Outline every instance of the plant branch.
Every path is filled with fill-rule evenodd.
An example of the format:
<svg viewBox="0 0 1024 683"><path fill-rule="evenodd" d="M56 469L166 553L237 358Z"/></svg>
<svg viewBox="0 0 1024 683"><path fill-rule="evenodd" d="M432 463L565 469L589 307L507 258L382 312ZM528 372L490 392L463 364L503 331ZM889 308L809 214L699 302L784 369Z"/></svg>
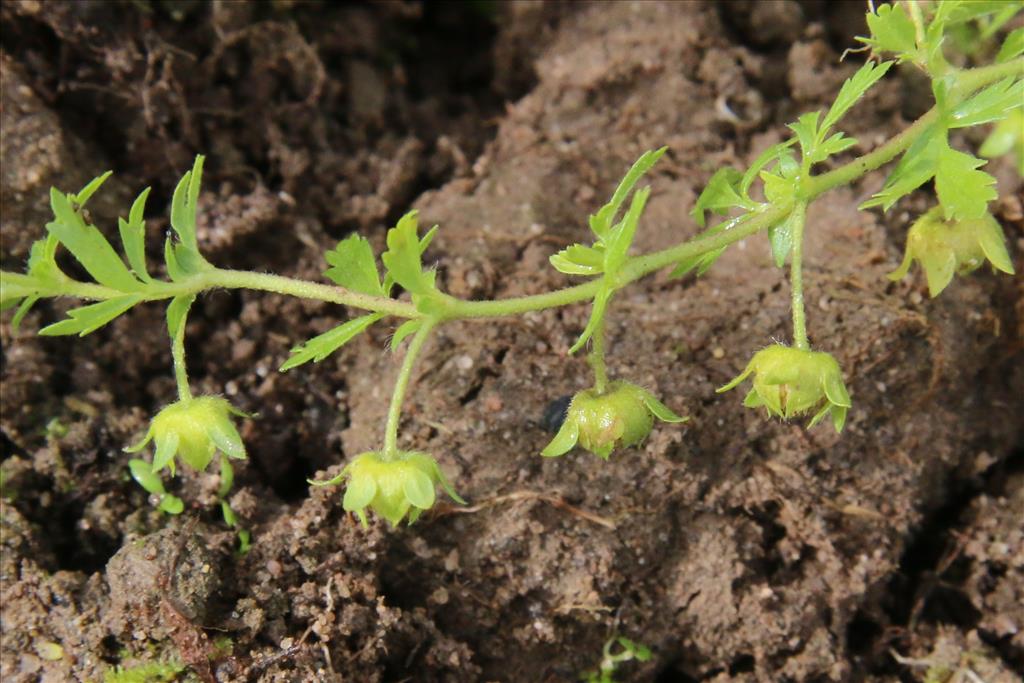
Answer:
<svg viewBox="0 0 1024 683"><path fill-rule="evenodd" d="M810 349L806 328L805 306L803 293L802 272L802 249L807 207L807 203L799 202L794 210L791 227L792 244L791 259L791 280L793 339L794 346L799 349L806 350Z"/></svg>
<svg viewBox="0 0 1024 683"><path fill-rule="evenodd" d="M143 291L144 300L154 301L221 288L260 290L343 305L410 319L424 317L410 302L369 295L339 287L270 274L211 268L176 282L152 282ZM619 274L619 287L685 259L727 246L778 223L792 208L765 205L741 218L729 229L716 234L701 236L660 251L628 259ZM586 283L537 295L486 301L468 301L444 296L444 309L438 318L448 320L502 317L577 303L593 298L602 284L598 278ZM933 108L904 130L873 151L827 173L807 179L799 199L807 202L836 187L847 184L893 160L907 149L938 117L937 109ZM2 273L5 289L24 290L41 297L68 296L90 300L110 299L126 294L108 287L74 281L39 283L28 275L6 272ZM953 107L981 88L1008 77L1024 77L1024 58L1016 58L1007 62L958 72L949 99Z"/></svg>
<svg viewBox="0 0 1024 683"><path fill-rule="evenodd" d="M433 319L426 319L413 337L410 343L397 377L389 409L385 431L384 447L381 456L384 461L394 460L398 455L397 438L402 406L416 358L422 349L423 345L438 322Z"/></svg>
<svg viewBox="0 0 1024 683"><path fill-rule="evenodd" d="M187 310L171 341L171 346L173 365L179 400L184 401L190 400L192 396L187 375L184 341L187 315Z"/></svg>

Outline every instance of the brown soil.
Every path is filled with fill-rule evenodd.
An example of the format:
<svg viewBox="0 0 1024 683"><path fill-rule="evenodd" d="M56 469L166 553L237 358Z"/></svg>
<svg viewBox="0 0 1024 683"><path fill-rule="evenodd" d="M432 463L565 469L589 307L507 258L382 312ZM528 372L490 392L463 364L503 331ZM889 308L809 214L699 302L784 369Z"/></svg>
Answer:
<svg viewBox="0 0 1024 683"><path fill-rule="evenodd" d="M1022 281L980 272L928 301L920 277L889 284L908 223L930 200L922 191L886 215L855 209L884 176L877 173L814 204L809 223L807 296L813 341L840 359L856 404L843 434L771 421L740 407L741 395L714 393L762 345L788 336L788 286L760 237L738 244L701 280L656 277L630 287L617 298L609 328L612 373L649 387L692 420L683 427L659 425L644 447L617 453L608 464L584 453L543 460L545 407L589 383L585 362L566 353L587 319L583 305L497 322L451 324L437 334L420 364L402 427L404 445L435 454L470 507L444 506L409 529L363 528L344 514L338 489L309 489L306 478L336 473L347 457L377 446L397 362L385 349L392 326L381 324L320 365L277 373L292 344L336 325L346 310L258 293L214 292L198 301L187 329L193 382L258 415L243 430L251 460L239 467L232 503L253 535L252 551L240 557L215 508L216 475L185 475L172 486L190 505L179 519L158 514L128 477L123 448L174 393L162 310L146 305L86 338L38 338L35 331L61 316L72 302L41 303L16 333L3 323L2 678L6 681L100 680L114 664L177 660L201 681L570 681L597 664L603 642L616 633L650 646L653 659L622 668L623 681L919 681L928 665L899 664L891 654L973 668L988 681L1011 681L1024 664L1024 539ZM837 59L859 29L860 5L803 3L377 4L366 6L163 2L62 4L23 0L2 5L2 267L18 269L46 221L48 186L72 190L108 167L117 173L90 207L100 226L111 227L139 188L151 185L151 262L157 262L166 199L194 153L208 153L199 237L215 264L319 279L323 252L356 228L380 249L387 226L411 206L442 227L429 253L448 292L470 298L515 296L566 285L546 263L551 252L586 235L585 221L639 152L665 144L672 149L650 177L654 192L637 243L645 251L670 245L698 231L686 212L715 168L749 163L801 111L822 107L855 66ZM844 125L869 148L902 128L918 103L898 73L875 89ZM995 164L1005 199L997 207L1017 255L1021 253L1020 187L1005 165Z"/></svg>

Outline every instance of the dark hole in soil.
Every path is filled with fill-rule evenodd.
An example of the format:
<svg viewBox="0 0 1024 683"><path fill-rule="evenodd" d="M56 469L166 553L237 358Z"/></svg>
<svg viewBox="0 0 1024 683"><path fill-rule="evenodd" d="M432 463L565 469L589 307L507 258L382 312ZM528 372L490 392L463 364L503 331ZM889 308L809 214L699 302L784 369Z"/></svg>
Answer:
<svg viewBox="0 0 1024 683"><path fill-rule="evenodd" d="M756 661L754 656L750 654L742 654L733 659L729 666L729 675L736 675L742 673L750 673L754 671Z"/></svg>
<svg viewBox="0 0 1024 683"><path fill-rule="evenodd" d="M849 623L846 630L846 646L852 656L856 657L868 654L883 630L880 624L859 610Z"/></svg>
<svg viewBox="0 0 1024 683"><path fill-rule="evenodd" d="M50 504L45 507L15 501L15 505L25 517L41 529L39 537L52 552L52 562L47 560L48 554L41 554L35 558L43 570L51 572L62 570L78 571L90 574L104 569L108 561L120 547L121 538L112 538L80 528L79 521L84 517L85 503L71 496L54 495ZM54 491L53 485L49 484L45 490ZM23 500L30 497L26 491Z"/></svg>

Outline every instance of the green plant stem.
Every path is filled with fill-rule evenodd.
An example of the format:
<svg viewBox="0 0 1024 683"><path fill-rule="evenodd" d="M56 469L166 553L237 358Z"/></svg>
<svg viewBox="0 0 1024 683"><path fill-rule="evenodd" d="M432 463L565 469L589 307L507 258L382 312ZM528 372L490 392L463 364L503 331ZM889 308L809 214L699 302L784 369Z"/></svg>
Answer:
<svg viewBox="0 0 1024 683"><path fill-rule="evenodd" d="M608 380L605 356L605 316L602 314L596 325L591 337L592 346L588 356L588 361L595 375L595 382L594 389L598 395L604 394L607 387Z"/></svg>
<svg viewBox="0 0 1024 683"><path fill-rule="evenodd" d="M791 227L792 242L791 259L791 279L793 338L794 347L808 351L809 345L806 327L805 305L803 292L802 271L802 250L807 204L803 202L799 202L794 209Z"/></svg>
<svg viewBox="0 0 1024 683"><path fill-rule="evenodd" d="M186 366L184 341L187 318L187 311L181 321L181 323L171 341L171 347L173 364L179 400L184 401L188 401L192 399L192 393L190 389Z"/></svg>
<svg viewBox="0 0 1024 683"><path fill-rule="evenodd" d="M384 461L392 461L398 456L397 441L402 406L417 356L434 328L439 322L434 319L426 319L411 340L397 377L389 409L385 431L384 447L381 456Z"/></svg>
<svg viewBox="0 0 1024 683"><path fill-rule="evenodd" d="M145 287L144 300L152 301L219 288L259 290L349 306L409 319L424 317L412 303L364 294L339 287L268 274L229 270L214 269L195 274L178 282L155 282ZM617 288L682 260L730 245L775 224L786 216L793 207L770 207L766 206L740 219L729 229L713 235L705 235L660 251L628 259L618 274ZM438 317L445 320L501 317L562 306L592 299L602 285L599 278L586 283L542 294L489 301L466 301L447 296L442 297L443 310ZM827 173L806 179L799 200L807 202L836 187L848 184L891 161L907 149L937 119L938 113L934 107L904 130L873 151ZM69 296L91 300L109 299L126 294L100 285L70 281L40 287L27 275L3 272L5 286L15 290L24 289L39 297ZM1024 76L1024 58L1019 57L1007 62L958 72L949 96L950 106L954 106L979 89L1005 78Z"/></svg>

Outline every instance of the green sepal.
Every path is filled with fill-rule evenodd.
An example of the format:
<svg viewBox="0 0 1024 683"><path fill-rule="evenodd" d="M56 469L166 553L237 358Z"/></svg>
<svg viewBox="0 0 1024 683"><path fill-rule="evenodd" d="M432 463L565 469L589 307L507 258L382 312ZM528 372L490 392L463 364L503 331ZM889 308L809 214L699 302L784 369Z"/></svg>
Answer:
<svg viewBox="0 0 1024 683"><path fill-rule="evenodd" d="M976 238L985 256L995 269L1008 274L1014 274L1014 268L1005 241L1005 237L999 224L991 214L986 214L981 223L976 230Z"/></svg>
<svg viewBox="0 0 1024 683"><path fill-rule="evenodd" d="M377 488L375 480L368 478L361 478L350 481L348 484L343 498L343 509L349 512L352 512L366 507L373 499L376 494Z"/></svg>
<svg viewBox="0 0 1024 683"><path fill-rule="evenodd" d="M178 450L180 442L180 436L175 432L170 432L156 437L156 447L153 458L152 468L154 472L160 472L164 467L168 467L172 475L176 472L174 457Z"/></svg>
<svg viewBox="0 0 1024 683"><path fill-rule="evenodd" d="M407 500L416 507L423 509L428 509L432 507L436 499L434 484L430 476L424 472L417 470L411 470L405 478L403 484L403 491Z"/></svg>
<svg viewBox="0 0 1024 683"><path fill-rule="evenodd" d="M650 412L658 419L667 423L680 423L688 421L690 417L683 417L678 415L662 402L652 393L642 389L642 400Z"/></svg>
<svg viewBox="0 0 1024 683"><path fill-rule="evenodd" d="M563 455L572 449L577 443L579 436L579 425L574 421L566 419L563 422L558 432L548 445L541 451L541 455L545 457L555 457Z"/></svg>
<svg viewBox="0 0 1024 683"><path fill-rule="evenodd" d="M142 295L136 294L130 294L109 299L93 304L73 309L68 312L68 318L52 324L40 330L39 334L43 336L55 336L75 334L83 337L108 323L131 308L142 300Z"/></svg>

